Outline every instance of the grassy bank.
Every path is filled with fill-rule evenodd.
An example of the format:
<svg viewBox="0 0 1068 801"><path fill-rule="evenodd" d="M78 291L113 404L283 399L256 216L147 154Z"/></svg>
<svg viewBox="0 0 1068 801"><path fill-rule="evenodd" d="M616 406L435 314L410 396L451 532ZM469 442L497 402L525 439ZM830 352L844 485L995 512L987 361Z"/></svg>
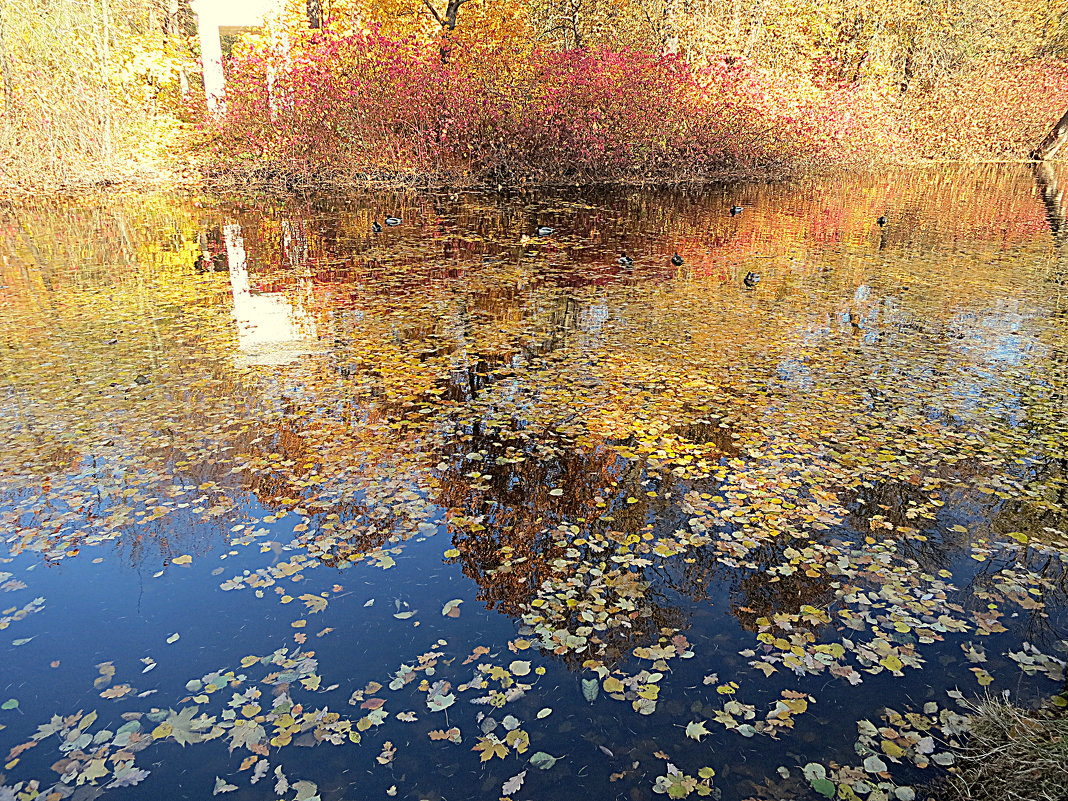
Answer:
<svg viewBox="0 0 1068 801"><path fill-rule="evenodd" d="M1026 710L994 697L975 703L970 735L966 747L957 754L957 769L934 796L939 801L1063 801L1068 780L1068 718L1061 712Z"/></svg>

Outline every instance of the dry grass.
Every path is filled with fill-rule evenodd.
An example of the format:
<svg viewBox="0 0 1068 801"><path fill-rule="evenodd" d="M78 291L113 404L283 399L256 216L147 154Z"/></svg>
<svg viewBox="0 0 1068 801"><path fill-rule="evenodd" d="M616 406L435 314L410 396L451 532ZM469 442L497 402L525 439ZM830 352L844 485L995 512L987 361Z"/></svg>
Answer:
<svg viewBox="0 0 1068 801"><path fill-rule="evenodd" d="M996 698L989 698L972 704L973 728L966 746L958 755L957 771L933 797L941 801L1065 801L1068 797L1068 717L1061 713L1038 710L1027 710Z"/></svg>

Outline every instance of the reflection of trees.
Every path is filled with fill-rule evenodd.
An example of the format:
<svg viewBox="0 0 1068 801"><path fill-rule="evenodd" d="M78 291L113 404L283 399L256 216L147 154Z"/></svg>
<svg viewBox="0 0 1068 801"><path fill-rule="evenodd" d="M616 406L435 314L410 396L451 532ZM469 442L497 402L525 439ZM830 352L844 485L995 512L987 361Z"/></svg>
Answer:
<svg viewBox="0 0 1068 801"><path fill-rule="evenodd" d="M600 514L596 501L618 475L620 466L611 450L586 451L572 448L551 432L492 428L476 422L469 430L447 445L441 456L449 465L440 480L440 489L435 501L452 514L479 521L477 531L470 524L452 530L453 543L460 551L464 572L479 584L482 598L490 607L514 614L520 612L551 573L548 563L561 553L555 529L561 522L595 518ZM523 560L510 569L500 569L504 560ZM565 489L562 495L550 495L554 488ZM478 460L467 459L468 454L481 456ZM470 476L476 471L482 474L477 479Z"/></svg>
<svg viewBox="0 0 1068 801"><path fill-rule="evenodd" d="M480 598L492 608L515 615L530 611L530 602L548 587L569 586L585 598L581 583L574 584L574 567L561 568L553 563L570 550L569 565L597 565L612 555L616 544L650 530L647 521L669 519L668 509L675 503L664 498L665 488L675 484L669 474L664 483L650 481L641 461L622 460L609 448L578 448L567 436L549 426L518 428L476 422L450 441L439 456L450 466L443 472L435 500L456 522L449 527L463 572L479 584ZM682 627L684 612L652 586L630 597L638 605L625 626L615 625L597 633L596 655L610 661L624 657L638 642L655 641L662 629ZM613 592L629 593L631 588L657 579L651 568L618 567L608 562L606 604L610 606ZM572 630L586 624L578 617L583 608L554 611L551 626ZM564 659L582 662L587 653L563 653ZM656 500L645 495L649 485L658 489ZM564 489L563 494L553 495L554 488Z"/></svg>
<svg viewBox="0 0 1068 801"><path fill-rule="evenodd" d="M830 586L835 577L822 572L816 577L807 576L802 568L787 576L768 574L768 569L789 562L783 551L797 543L787 536L764 542L749 551L746 561L754 563L755 567L732 567L723 563L720 555L708 548L695 549L691 554L692 562L672 566L667 579L668 586L696 603L712 602L711 590L726 587L730 611L738 620L743 629L754 632L760 629L756 621L760 618L773 619L776 614L797 614L803 604L825 609L835 597L835 589ZM817 632L819 625L794 620L794 629L807 628Z"/></svg>
<svg viewBox="0 0 1068 801"><path fill-rule="evenodd" d="M845 404L805 398L805 413L828 421L841 444L863 434L871 444L850 443L848 456L924 435L923 423L953 427L959 410L943 398L924 403L922 388L941 387L959 364L950 358L961 331L983 331L959 315L965 306L951 281L932 281L890 301L854 299L875 213L888 202L884 187L851 194L872 200L827 214L843 190L815 179L803 188L770 187L739 224L725 220L716 203L676 192L586 193L583 205L533 196L528 203L455 202L403 194L338 201L290 202L279 208L238 209L253 277L272 291L300 293L332 350L286 368L290 383L239 376L223 364L231 333L211 323L226 303L208 277L196 278L186 253L199 251L195 230L217 231L220 221L158 209L145 217L170 224L137 228L134 212L100 214L51 205L6 227L4 280L21 287L26 320L37 314L55 329L4 327L3 343L55 351L70 341L111 338L111 322L92 318L94 290L117 290L147 320L200 315L210 329L200 332L186 318L146 326L130 357L102 349L69 355L64 398L45 404L17 355L0 357L24 430L7 444L35 456L17 465L42 477L71 473L116 432L129 433L117 458L141 458L164 484L211 485L209 504L248 493L269 510L305 508L313 527L335 515L337 544L324 560L379 547L413 521L363 493L375 476L391 470L390 485L429 494L456 519L451 528L465 573L478 581L485 602L512 614L522 611L552 572L562 523L579 526L581 560L603 560L595 545L642 533L652 519L659 537L680 521L675 476L651 474L643 458L659 447L702 445L694 460L744 459L748 444L767 445L762 429L795 425L780 414L807 385L835 387ZM983 172L975 181L985 202L945 215L939 206L960 210L960 182L931 176L905 180L884 245L910 269L958 243L1031 244L1039 218L1013 173ZM671 585L693 598L702 598L717 571L734 583L733 607L745 624L774 610L827 602L826 579L796 573L771 583L763 568L783 563L786 539L766 542L751 552L760 569L726 570L700 548L683 572L634 571L652 582L636 625L645 637L682 614L657 592ZM757 247L781 253L781 242L824 252L819 264L771 265L759 292L729 298L708 281L692 294L686 280L742 263ZM1030 463L1050 502L1042 507L1016 498L999 507L995 528L1064 527L1065 460L1051 449ZM159 384L164 395L107 404L78 401L76 382L136 373L144 353L175 378ZM849 524L863 532L874 507L895 526L913 525L903 510L923 502L922 491L899 472L863 491L864 508L848 495ZM652 266L659 247L665 258L681 242L690 273L662 296L653 286L669 277ZM941 566L955 543L933 538L925 544L902 539L902 555L924 566ZM1066 381L1051 375L1052 401L1031 404L1035 438L1054 428ZM974 271L977 302L1014 291L992 273ZM557 225L560 235L534 245L520 239L538 220ZM391 211L405 218L405 226L375 237L369 224ZM620 248L649 262L622 275L614 262ZM166 530L166 517L149 527L123 526L122 538ZM90 430L86 439L50 438L51 427ZM636 632L620 628L605 635L621 652ZM789 429L780 439L797 445L822 434ZM972 466L959 464L945 482L967 481ZM445 462L436 486L426 479L426 466ZM107 495L91 512L99 518L118 501ZM720 411L742 420L735 429L720 427ZM704 388L683 388L693 375L711 378ZM90 251L85 258L67 244L81 240ZM803 366L795 353L804 346L814 352ZM121 410L123 423L99 422Z"/></svg>

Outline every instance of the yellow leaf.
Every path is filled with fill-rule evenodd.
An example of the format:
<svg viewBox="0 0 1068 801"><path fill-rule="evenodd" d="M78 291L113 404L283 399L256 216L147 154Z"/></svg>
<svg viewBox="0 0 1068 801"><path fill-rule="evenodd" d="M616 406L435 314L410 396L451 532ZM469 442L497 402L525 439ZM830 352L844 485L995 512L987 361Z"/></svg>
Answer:
<svg viewBox="0 0 1068 801"><path fill-rule="evenodd" d="M490 736L480 738L472 750L481 752L481 762L487 762L495 756L499 757L503 759L508 755L508 749L506 745L497 738Z"/></svg>
<svg viewBox="0 0 1068 801"><path fill-rule="evenodd" d="M903 749L895 743L889 740L883 739L880 744L883 751L887 755L895 758L899 758L905 753Z"/></svg>
<svg viewBox="0 0 1068 801"><path fill-rule="evenodd" d="M300 600L304 601L310 613L322 612L327 606L327 599L320 596L309 594L300 595Z"/></svg>
<svg viewBox="0 0 1068 801"><path fill-rule="evenodd" d="M903 666L902 661L896 656L891 654L880 660L880 664L893 672L899 672Z"/></svg>

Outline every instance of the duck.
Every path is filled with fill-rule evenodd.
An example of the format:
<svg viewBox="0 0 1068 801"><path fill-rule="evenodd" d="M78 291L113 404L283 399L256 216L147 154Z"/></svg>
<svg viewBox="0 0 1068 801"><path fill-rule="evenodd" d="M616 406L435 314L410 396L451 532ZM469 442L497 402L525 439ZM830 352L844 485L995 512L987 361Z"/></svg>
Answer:
<svg viewBox="0 0 1068 801"><path fill-rule="evenodd" d="M540 237L546 237L550 236L555 232L555 228L547 226L542 226L537 229L537 235Z"/></svg>
<svg viewBox="0 0 1068 801"><path fill-rule="evenodd" d="M888 221L887 216L879 216L876 221L879 226L882 227L886 225Z"/></svg>
<svg viewBox="0 0 1068 801"><path fill-rule="evenodd" d="M670 260L670 261L673 266L677 267L681 267L684 263L683 259L676 251Z"/></svg>
<svg viewBox="0 0 1068 801"><path fill-rule="evenodd" d="M633 257L628 256L624 251L617 260L618 264L624 267L633 267L634 263Z"/></svg>
<svg viewBox="0 0 1068 801"><path fill-rule="evenodd" d="M402 224L402 219L397 217L391 216L385 217L385 224L388 226L396 226Z"/></svg>
<svg viewBox="0 0 1068 801"><path fill-rule="evenodd" d="M742 213L744 209L741 205L735 205L730 208L730 213L732 216L736 216Z"/></svg>
<svg viewBox="0 0 1068 801"><path fill-rule="evenodd" d="M376 234L381 233L383 230L382 226L377 221L373 221L371 227L372 232Z"/></svg>
<svg viewBox="0 0 1068 801"><path fill-rule="evenodd" d="M760 275L753 272L749 271L743 279L743 282L747 288L754 288L760 280Z"/></svg>

